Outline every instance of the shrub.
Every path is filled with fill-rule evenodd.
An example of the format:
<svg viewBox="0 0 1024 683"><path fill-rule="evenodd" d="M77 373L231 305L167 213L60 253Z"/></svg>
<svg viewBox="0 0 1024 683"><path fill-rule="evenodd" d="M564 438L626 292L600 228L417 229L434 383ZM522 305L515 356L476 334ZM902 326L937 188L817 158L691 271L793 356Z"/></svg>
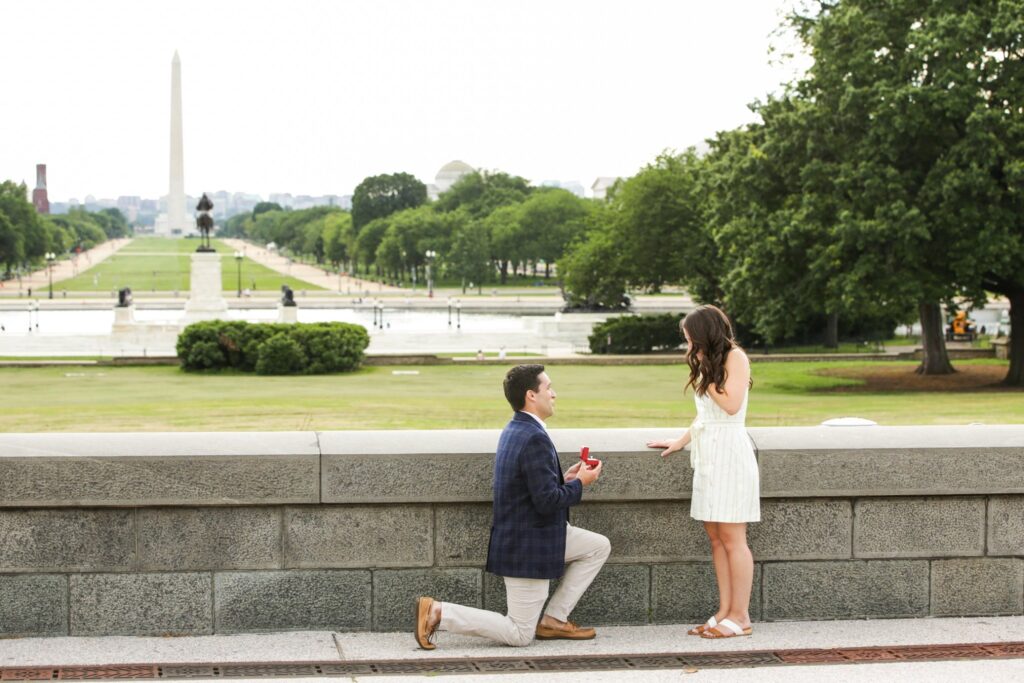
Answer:
<svg viewBox="0 0 1024 683"><path fill-rule="evenodd" d="M588 338L590 347L592 353L639 354L648 353L657 349L673 349L679 346L682 341L679 325L682 315L663 314L650 316L626 316L610 319L595 326L592 333Z"/></svg>
<svg viewBox="0 0 1024 683"><path fill-rule="evenodd" d="M331 322L306 324L250 323L239 321L205 321L189 325L178 338L177 350L183 369L191 371L214 370L228 367L247 372L255 371L261 374L314 374L347 371L357 368L369 343L369 335L362 326L347 323Z"/></svg>
<svg viewBox="0 0 1024 683"><path fill-rule="evenodd" d="M226 363L224 355L221 349L216 342L206 340L202 340L193 344L190 348L187 355L184 359L184 365L190 369L203 370L219 369L225 367Z"/></svg>
<svg viewBox="0 0 1024 683"><path fill-rule="evenodd" d="M258 358L255 368L257 374L266 375L275 375L298 374L303 373L307 365L307 357L300 344L284 332L278 332L259 345L258 350Z"/></svg>
<svg viewBox="0 0 1024 683"><path fill-rule="evenodd" d="M184 370L214 370L227 367L228 361L218 341L218 326L221 321L208 321L197 323L187 326L179 336L176 343L176 351Z"/></svg>

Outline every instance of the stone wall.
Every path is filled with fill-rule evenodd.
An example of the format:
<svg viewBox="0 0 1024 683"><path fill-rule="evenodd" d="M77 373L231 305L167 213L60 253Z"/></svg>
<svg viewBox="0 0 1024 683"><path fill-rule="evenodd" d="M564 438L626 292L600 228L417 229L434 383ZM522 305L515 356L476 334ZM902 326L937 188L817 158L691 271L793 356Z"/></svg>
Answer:
<svg viewBox="0 0 1024 683"><path fill-rule="evenodd" d="M297 629L396 630L410 628L412 599L420 593L503 612L504 583L483 571L490 518L490 482L497 431L54 434L0 434L0 636L222 633ZM749 528L756 566L752 613L756 620L1024 614L1024 426L906 427L750 429L761 459L763 521ZM664 460L642 447L645 440L673 435L675 430L551 430L567 467L584 443L606 462L605 474L572 512L573 523L609 536L613 555L575 612L574 619L593 624L691 623L707 618L717 603L705 534L687 512L691 474L685 454Z"/></svg>

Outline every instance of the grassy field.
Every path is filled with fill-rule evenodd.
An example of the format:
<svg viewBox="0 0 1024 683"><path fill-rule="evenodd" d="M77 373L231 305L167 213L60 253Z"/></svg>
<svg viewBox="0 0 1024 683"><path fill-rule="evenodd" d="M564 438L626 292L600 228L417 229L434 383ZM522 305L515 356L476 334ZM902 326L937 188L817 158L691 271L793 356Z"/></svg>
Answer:
<svg viewBox="0 0 1024 683"><path fill-rule="evenodd" d="M200 242L194 239L138 238L112 256L72 278L55 283L55 290L65 289L69 291L108 291L129 285L135 292L164 291L188 291L190 284L190 257ZM317 286L274 271L245 257L242 263L242 287L258 290L279 290L282 284L287 284L296 291L322 289ZM229 292L238 291L238 268L231 249L216 239L210 243L221 256L222 289Z"/></svg>
<svg viewBox="0 0 1024 683"><path fill-rule="evenodd" d="M192 375L170 367L113 367L3 368L0 375L8 402L0 420L0 429L7 432L62 431L178 431L500 428L510 415L501 393L504 366L468 366L371 367L351 374L303 377L264 377L240 374ZM1007 370L1005 361L958 362L960 380L977 379L969 390L932 391L913 374L914 363L759 363L754 366L755 385L750 398L749 426L813 425L831 417L860 416L888 425L911 424L1024 423L1024 392L1000 389L977 383L998 379ZM692 394L682 395L683 366L554 366L550 372L559 399L551 427L685 427L695 412ZM907 383L908 390L884 391L871 389L875 371Z"/></svg>

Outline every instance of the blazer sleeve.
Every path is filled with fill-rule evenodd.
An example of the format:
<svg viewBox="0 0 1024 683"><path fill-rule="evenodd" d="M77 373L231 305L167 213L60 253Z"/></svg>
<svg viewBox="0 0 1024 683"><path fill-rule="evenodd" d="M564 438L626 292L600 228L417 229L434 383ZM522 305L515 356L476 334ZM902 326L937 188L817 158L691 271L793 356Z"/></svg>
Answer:
<svg viewBox="0 0 1024 683"><path fill-rule="evenodd" d="M539 434L529 440L522 454L522 466L531 500L539 514L549 515L559 510L566 509L580 502L582 494L582 483L577 478L563 485L557 458L552 452L549 441Z"/></svg>

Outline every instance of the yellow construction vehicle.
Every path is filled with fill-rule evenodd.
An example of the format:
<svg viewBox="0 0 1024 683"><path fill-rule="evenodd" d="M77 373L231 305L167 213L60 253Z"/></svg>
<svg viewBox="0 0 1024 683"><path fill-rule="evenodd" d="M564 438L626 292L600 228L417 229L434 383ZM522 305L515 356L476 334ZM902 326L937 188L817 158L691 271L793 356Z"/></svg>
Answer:
<svg viewBox="0 0 1024 683"><path fill-rule="evenodd" d="M946 336L946 341L974 341L977 335L976 322L967 318L967 311L956 311L955 315L947 327Z"/></svg>

